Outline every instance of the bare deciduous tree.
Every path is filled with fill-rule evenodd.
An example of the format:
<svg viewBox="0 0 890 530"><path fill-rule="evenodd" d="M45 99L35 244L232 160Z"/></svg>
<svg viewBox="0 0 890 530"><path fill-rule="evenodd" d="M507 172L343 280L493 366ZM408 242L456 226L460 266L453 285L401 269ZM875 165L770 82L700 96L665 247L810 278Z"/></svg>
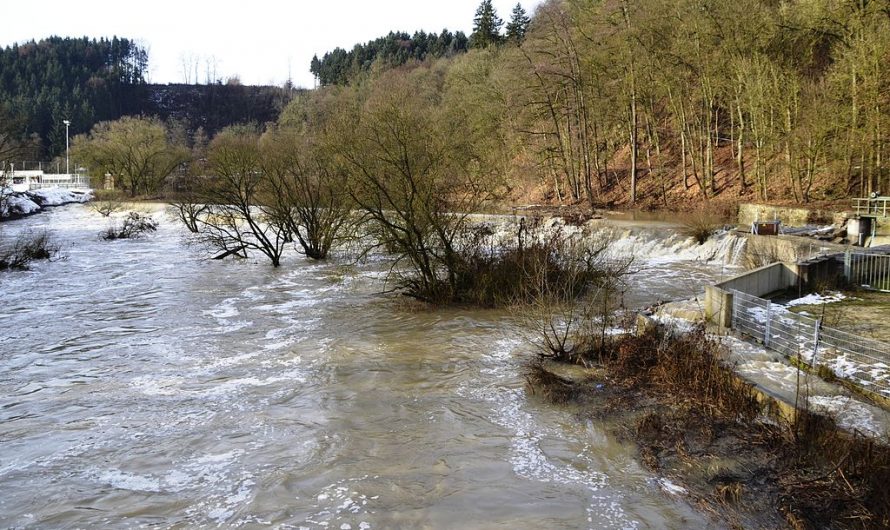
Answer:
<svg viewBox="0 0 890 530"><path fill-rule="evenodd" d="M245 255L246 250L255 250L266 256L274 267L278 267L286 245L290 239L288 229L268 211L261 200L264 182L258 136L255 132L235 128L221 132L211 143L208 156L209 168L213 177L203 189L202 196L206 208L198 218L198 239L228 255L234 253Z"/></svg>
<svg viewBox="0 0 890 530"><path fill-rule="evenodd" d="M337 171L333 161L321 148L310 143L304 136L294 131L281 130L268 132L261 140L262 154L261 164L266 180L265 205L269 214L295 238L301 252L311 259L324 260L335 243L348 235L352 224L351 202L341 177Z"/></svg>
<svg viewBox="0 0 890 530"><path fill-rule="evenodd" d="M94 174L111 173L120 186L128 192L131 197L141 193L148 194L156 192L167 178L182 164L188 160L189 154L187 150L172 143L168 137L168 131L163 123L153 118L125 117L113 122L102 122L96 125L88 136L79 136L74 139L71 155L80 162L87 165Z"/></svg>

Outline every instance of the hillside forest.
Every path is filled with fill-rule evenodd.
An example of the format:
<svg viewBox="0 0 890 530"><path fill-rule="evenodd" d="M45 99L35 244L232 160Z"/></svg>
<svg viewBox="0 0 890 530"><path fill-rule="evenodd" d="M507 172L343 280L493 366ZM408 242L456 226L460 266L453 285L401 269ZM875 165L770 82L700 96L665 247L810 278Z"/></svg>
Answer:
<svg viewBox="0 0 890 530"><path fill-rule="evenodd" d="M274 122L257 120L223 129L220 133L260 142L285 135L301 168L345 181L352 171L373 172L384 180L393 172L412 172L483 186L506 202L668 208L715 199L800 203L834 201L890 190L890 77L884 72L890 61L890 0L821 1L713 0L547 0L529 15L519 5L503 19L486 0L476 10L472 35L444 31L439 34L395 32L347 51L339 48L311 61L318 87L292 93ZM155 129L153 135L180 163L169 171L182 177L207 173L207 150L213 147L212 135L192 127L177 131L162 119L131 118ZM91 134L76 138L76 153L96 172L111 168L109 155L90 148L114 137L115 123L99 123ZM132 77L140 75L139 55L124 54L123 64L133 65ZM133 187L133 193L150 193L166 179L152 177L147 188ZM112 90L117 85L88 80L82 86ZM95 110L96 122L107 116ZM9 76L5 63L0 76Z"/></svg>
<svg viewBox="0 0 890 530"><path fill-rule="evenodd" d="M243 86L235 77L227 80L208 78L205 84L152 84L147 82L148 55L145 49L127 38L100 39L52 37L0 48L0 169L4 162L32 166L38 161L48 162L64 153L66 128L63 121L70 121L70 135L86 133L97 123L117 120L124 116L153 116L165 121L170 129L183 138L189 135L211 135L234 123L275 121L294 92L293 87Z"/></svg>

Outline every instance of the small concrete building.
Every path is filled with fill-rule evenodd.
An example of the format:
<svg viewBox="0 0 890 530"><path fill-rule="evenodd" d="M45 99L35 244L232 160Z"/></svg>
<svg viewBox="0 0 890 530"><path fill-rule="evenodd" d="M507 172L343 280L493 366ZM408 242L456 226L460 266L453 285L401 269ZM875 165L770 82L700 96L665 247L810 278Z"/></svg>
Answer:
<svg viewBox="0 0 890 530"><path fill-rule="evenodd" d="M847 235L853 243L865 247L872 247L890 244L890 197L873 194L869 198L853 198L854 217L849 220L847 226Z"/></svg>

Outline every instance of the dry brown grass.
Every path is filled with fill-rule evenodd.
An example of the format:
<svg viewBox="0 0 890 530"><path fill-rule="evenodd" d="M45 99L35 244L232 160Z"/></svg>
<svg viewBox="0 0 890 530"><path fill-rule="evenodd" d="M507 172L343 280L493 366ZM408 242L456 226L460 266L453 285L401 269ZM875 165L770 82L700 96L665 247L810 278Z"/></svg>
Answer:
<svg viewBox="0 0 890 530"><path fill-rule="evenodd" d="M579 395L580 389L578 384L570 380L553 373L545 368L543 364L539 361L529 363L525 366L524 373L525 378L532 392L539 395L548 401L555 404L562 404L567 403L575 399Z"/></svg>
<svg viewBox="0 0 890 530"><path fill-rule="evenodd" d="M760 406L751 387L723 366L718 356L720 346L706 334L703 328L699 328L690 333L679 335L666 334L653 327L641 334L624 336L609 345L603 357L603 362L612 379L626 387L644 388L649 392L655 392L673 400L695 406L699 412L707 416L733 419L750 420L759 414Z"/></svg>
<svg viewBox="0 0 890 530"><path fill-rule="evenodd" d="M724 225L726 220L721 217L720 213L709 207L709 204L703 204L682 218L682 227L681 232L687 236L702 244L706 241Z"/></svg>
<svg viewBox="0 0 890 530"><path fill-rule="evenodd" d="M785 445L791 470L781 481L780 503L790 523L803 528L822 528L828 520L833 528L890 528L890 457L890 447L883 441L863 437L840 430L832 418L802 410L794 424L790 426L790 434Z"/></svg>

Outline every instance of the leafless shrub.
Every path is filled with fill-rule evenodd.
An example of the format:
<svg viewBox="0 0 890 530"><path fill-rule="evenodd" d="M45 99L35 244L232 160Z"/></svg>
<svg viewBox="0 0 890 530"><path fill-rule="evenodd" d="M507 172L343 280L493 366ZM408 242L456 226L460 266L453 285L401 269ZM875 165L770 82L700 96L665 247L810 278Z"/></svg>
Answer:
<svg viewBox="0 0 890 530"><path fill-rule="evenodd" d="M535 268L526 269L528 276L523 282L522 305L517 311L531 333L531 341L538 348L540 356L566 362L588 363L597 361L610 332L620 317L627 276L632 274L632 259L618 260L606 259L604 253L608 240L571 240L558 236L548 240L544 246L554 258Z"/></svg>
<svg viewBox="0 0 890 530"><path fill-rule="evenodd" d="M591 289L603 285L612 274L611 265L603 257L606 246L606 241L588 241L568 237L561 229L547 230L536 220L527 221L523 219L512 234L506 237L495 235L487 226L473 227L459 246L458 257L453 275L455 292L453 296L456 301L486 307L509 305L534 305L544 299L565 301L574 300L588 293Z"/></svg>
<svg viewBox="0 0 890 530"><path fill-rule="evenodd" d="M0 270L27 270L31 262L37 260L50 260L59 254L60 247L48 231L26 232L18 236L10 247L0 250Z"/></svg>
<svg viewBox="0 0 890 530"><path fill-rule="evenodd" d="M94 211L104 217L109 217L114 213L124 210L125 206L121 193L112 191L113 192L99 192L93 200L88 203L89 207Z"/></svg>
<svg viewBox="0 0 890 530"><path fill-rule="evenodd" d="M136 212L130 212L125 218L121 224L113 224L100 233L100 237L105 240L130 239L134 239L142 237L146 232L152 232L157 230L158 224L156 220L149 216L145 216Z"/></svg>

